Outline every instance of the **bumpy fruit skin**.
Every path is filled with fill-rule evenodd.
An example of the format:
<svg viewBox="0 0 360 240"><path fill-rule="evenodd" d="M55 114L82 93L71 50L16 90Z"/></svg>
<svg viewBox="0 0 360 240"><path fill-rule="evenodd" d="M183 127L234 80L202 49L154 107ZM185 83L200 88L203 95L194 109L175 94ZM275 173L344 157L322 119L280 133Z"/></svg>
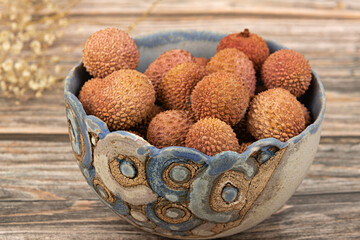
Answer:
<svg viewBox="0 0 360 240"><path fill-rule="evenodd" d="M305 119L305 126L307 126L311 124L312 120L310 112L307 107L303 104L301 104L301 105Z"/></svg>
<svg viewBox="0 0 360 240"><path fill-rule="evenodd" d="M201 57L196 57L194 58L196 63L204 67L206 66L209 61L209 59Z"/></svg>
<svg viewBox="0 0 360 240"><path fill-rule="evenodd" d="M158 114L161 112L165 111L165 110L162 106L156 105L155 104L147 116L144 120L145 123L149 124L152 119L153 118Z"/></svg>
<svg viewBox="0 0 360 240"><path fill-rule="evenodd" d="M303 55L293 50L287 49L282 49L270 55L263 65L261 72L261 77L264 84L268 89L280 87L286 89L296 96L300 96L304 94L308 88L310 84L311 80L311 68L308 61Z"/></svg>
<svg viewBox="0 0 360 240"><path fill-rule="evenodd" d="M80 102L81 102L84 109L87 114L88 114L95 111L93 103L97 99L94 99L98 93L98 91L104 87L104 83L101 78L92 78L87 81L82 87L79 93L78 98Z"/></svg>
<svg viewBox="0 0 360 240"><path fill-rule="evenodd" d="M250 98L248 89L246 83L242 80L238 78L232 73L224 72L220 71L206 76L196 85L191 95L191 103L192 109L198 119L209 117L215 117L233 126L239 122L246 112Z"/></svg>
<svg viewBox="0 0 360 240"><path fill-rule="evenodd" d="M243 32L231 34L223 38L218 45L217 52L225 48L236 48L245 53L254 64L255 70L258 71L260 70L262 65L269 55L269 49L264 39L254 33L250 33L248 29L245 29Z"/></svg>
<svg viewBox="0 0 360 240"><path fill-rule="evenodd" d="M230 126L224 122L216 118L204 118L195 123L190 129L186 137L186 141L185 146L190 148L194 148L210 156L213 156L224 151L239 151L239 146L238 141L234 132Z"/></svg>
<svg viewBox="0 0 360 240"><path fill-rule="evenodd" d="M157 94L160 83L162 80L163 75L169 70L177 65L181 63L188 62L195 62L194 58L190 52L184 50L178 49L174 49L165 52L162 54L149 65L145 72L145 75L147 75L151 81L153 85L156 92Z"/></svg>
<svg viewBox="0 0 360 240"><path fill-rule="evenodd" d="M159 87L159 98L163 105L168 109L191 110L190 96L194 88L199 81L206 75L206 71L204 67L197 64L193 62L186 62L176 66L171 69L164 75Z"/></svg>
<svg viewBox="0 0 360 240"><path fill-rule="evenodd" d="M115 71L122 69L134 69L138 66L139 58L139 53L135 42L128 34L121 30L114 28L108 28L99 31L90 36L86 42L83 51L82 60L86 69L92 76L96 77L103 78Z"/></svg>
<svg viewBox="0 0 360 240"><path fill-rule="evenodd" d="M224 71L233 73L246 82L251 96L254 95L255 91L256 83L256 79L254 67L252 61L250 61L246 54L235 48L227 48L217 52L210 60L207 65L206 69L209 73L213 73L219 71Z"/></svg>
<svg viewBox="0 0 360 240"><path fill-rule="evenodd" d="M110 130L126 130L140 123L149 113L153 107L155 100L155 92L151 83L145 75L135 70L124 70L126 69L114 72L103 79L94 83L93 80L86 82L81 89L79 96L79 100L85 105L84 108L87 114L96 116L105 122ZM86 106L90 104L90 108Z"/></svg>
<svg viewBox="0 0 360 240"><path fill-rule="evenodd" d="M160 106L155 104L143 121L135 126L136 127L131 128L131 130L136 132L140 133L143 138L146 139L147 131L150 121L158 114L161 112L165 111L165 109L164 108Z"/></svg>
<svg viewBox="0 0 360 240"><path fill-rule="evenodd" d="M150 143L158 148L162 148L170 146L185 146L185 139L189 129L194 123L193 119L191 117L187 111L179 110L169 110L160 113L153 118L150 123L148 129L147 134L147 138Z"/></svg>
<svg viewBox="0 0 360 240"><path fill-rule="evenodd" d="M257 140L272 137L284 142L297 135L305 129L305 120L302 108L300 103L296 98L296 97L286 90L281 88L274 88L263 92L255 96L251 103L247 116L247 126L249 131Z"/></svg>

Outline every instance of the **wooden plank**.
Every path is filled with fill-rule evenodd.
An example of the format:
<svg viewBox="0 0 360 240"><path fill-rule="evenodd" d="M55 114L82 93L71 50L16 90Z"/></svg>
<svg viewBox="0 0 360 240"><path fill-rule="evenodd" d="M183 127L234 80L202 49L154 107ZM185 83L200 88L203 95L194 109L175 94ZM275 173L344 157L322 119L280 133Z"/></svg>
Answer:
<svg viewBox="0 0 360 240"><path fill-rule="evenodd" d="M14 99L0 98L0 125L1 133L50 133L54 134L58 133L67 134L67 125L64 105L63 90L62 84L58 84L53 91L47 91L42 98L34 98L19 105L16 104Z"/></svg>
<svg viewBox="0 0 360 240"><path fill-rule="evenodd" d="M83 177L77 165L71 150L70 143L59 139L53 141L44 139L39 139L34 142L30 137L28 141L0 140L0 175L1 189L0 202L18 201L63 200L97 199L96 195L92 192ZM307 195L356 192L360 192L360 138L323 137L316 158L308 173L308 175L297 191L295 195Z"/></svg>
<svg viewBox="0 0 360 240"><path fill-rule="evenodd" d="M141 231L116 215L98 200L55 200L53 201L38 201L22 202L16 201L0 202L0 238L11 239L23 238L30 239L88 239L112 239L116 238L125 239L164 239ZM282 209L257 226L244 232L226 239L300 239L358 239L360 235L360 205L358 201L360 193L347 193L345 194L333 194L298 196L293 196Z"/></svg>
<svg viewBox="0 0 360 240"><path fill-rule="evenodd" d="M0 239L52 239L56 238L79 239L85 238L102 239L124 238L129 239L162 239L139 230L118 217L101 202L90 189L78 169L70 148L70 143L58 137L50 141L41 137L34 141L11 141L3 139L0 142L0 180L1 184L0 193ZM356 239L360 237L360 171L360 138L324 137L321 141L315 162L311 167L306 178L294 195L281 210L259 225L243 233L234 236L228 239Z"/></svg>
<svg viewBox="0 0 360 240"><path fill-rule="evenodd" d="M196 1L186 0L182 1L176 0L161 1L156 8L153 15L166 15L170 17L174 14L193 15L208 15L213 14L217 15L230 14L235 14L252 15L264 17L273 17L290 16L298 18L308 17L313 18L360 18L360 4L350 0L342 1L341 2L333 0L329 1L312 1L308 0L304 1L290 1L278 0L276 1L262 0L254 2L249 0L235 1L230 0L220 1L212 1L200 0ZM72 10L72 14L78 15L121 14L141 14L150 6L153 1L118 1L108 0L99 2L95 2L91 0L86 0L81 2Z"/></svg>
<svg viewBox="0 0 360 240"><path fill-rule="evenodd" d="M295 194L323 194L332 192L335 193L359 192L360 186L356 186L360 183L360 156L358 152L360 149L360 137L353 138L349 137L348 138L336 137L337 138L329 137L322 137L321 140L316 157L305 178Z"/></svg>

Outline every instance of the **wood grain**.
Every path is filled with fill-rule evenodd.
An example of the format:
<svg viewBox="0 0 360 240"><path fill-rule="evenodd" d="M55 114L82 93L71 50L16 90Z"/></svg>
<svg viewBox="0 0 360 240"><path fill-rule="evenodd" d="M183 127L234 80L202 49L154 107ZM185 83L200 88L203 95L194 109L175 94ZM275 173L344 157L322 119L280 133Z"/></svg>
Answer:
<svg viewBox="0 0 360 240"><path fill-rule="evenodd" d="M70 239L90 237L94 239L101 238L109 239L117 237L153 239L160 239L145 233L130 225L125 221L118 218L113 212L100 202L83 178L73 157L69 142L55 136L53 141L39 138L35 141L9 140L1 139L0 144L0 161L2 165L0 172L1 191L0 198L0 237L26 237L26 239L51 238L59 234ZM349 237L360 237L360 204L358 200L360 196L360 138L356 137L323 137L315 160L309 171L307 176L294 195L280 211L258 226L241 234L235 236L229 239L280 239L303 239L310 235L314 238L329 239L334 239L347 233ZM321 227L322 231L313 230Z"/></svg>
<svg viewBox="0 0 360 240"><path fill-rule="evenodd" d="M249 15L268 14L272 16L289 16L315 18L346 18L359 17L360 4L358 2L349 0L343 1L329 0L331 1L313 1L309 0L301 1L289 0L291 1L277 0L274 1L268 0L253 1L249 0L236 1L232 0L218 1L196 0L198 1L185 0L181 1L177 0L162 1L157 5L156 12L152 15L164 15L182 14L187 15L194 14L199 15L203 14L207 15L212 14L230 14L232 13ZM118 1L108 0L99 2L95 2L91 0L83 0L71 13L80 15L103 14L117 14L124 12L128 14L141 14L151 3L151 1L132 1L128 0L124 1Z"/></svg>
<svg viewBox="0 0 360 240"><path fill-rule="evenodd" d="M2 214L0 212L0 238L15 237L30 239L57 239L61 236L67 239L112 239L116 238L125 239L164 239L139 230L117 216L98 200L69 200L67 201L49 201L21 202L7 202ZM359 232L360 220L360 205L353 200L360 197L360 193L347 194L337 195L328 194L312 196L293 196L283 208L259 225L249 230L225 239L326 239L356 239L360 236ZM19 212L14 216L13 211ZM343 215L344 211L350 215Z"/></svg>
<svg viewBox="0 0 360 240"><path fill-rule="evenodd" d="M360 239L360 52L360 2L351 0L243 0L239 1L231 0L214 1L202 0L162 0L150 15L133 30L132 36L170 29L194 29L227 32L238 32L246 27L267 39L272 39L304 54L320 77L326 90L327 105L320 144L315 160L306 177L296 192L283 208L259 225L242 233L225 239ZM0 97L0 239L128 239L165 239L141 231L116 215L101 202L87 184L77 166L68 139L63 96L63 83L59 83L51 90L45 92L43 97L18 104L14 99ZM49 51L48 55L60 55L64 77L81 58L83 44L93 32L106 27L116 27L125 29L140 16L150 6L152 1L140 0L106 0L102 1L82 0L70 13L70 25L64 32L64 37Z"/></svg>

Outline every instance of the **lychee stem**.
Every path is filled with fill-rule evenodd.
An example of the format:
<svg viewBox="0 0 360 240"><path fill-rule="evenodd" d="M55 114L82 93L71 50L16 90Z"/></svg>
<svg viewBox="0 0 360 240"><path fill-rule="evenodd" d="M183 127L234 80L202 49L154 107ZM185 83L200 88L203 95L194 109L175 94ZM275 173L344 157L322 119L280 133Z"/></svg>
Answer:
<svg viewBox="0 0 360 240"><path fill-rule="evenodd" d="M245 28L244 31L239 33L240 36L243 37L250 37L250 32L248 28Z"/></svg>

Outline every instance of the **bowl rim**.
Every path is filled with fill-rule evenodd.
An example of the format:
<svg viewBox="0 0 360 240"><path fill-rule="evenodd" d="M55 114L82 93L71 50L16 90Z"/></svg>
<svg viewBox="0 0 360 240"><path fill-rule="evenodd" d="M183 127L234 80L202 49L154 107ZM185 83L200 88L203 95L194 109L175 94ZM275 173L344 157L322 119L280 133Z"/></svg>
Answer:
<svg viewBox="0 0 360 240"><path fill-rule="evenodd" d="M247 150L242 153L238 153L233 151L224 151L213 156L205 155L211 158L215 157L220 154L228 152L235 153L242 158L247 158L255 152L268 147L274 146L280 149L287 147L290 144L295 144L305 137L306 135L316 133L320 127L323 120L326 106L325 89L317 73L312 68L312 80L318 84L320 96L320 110L315 121L305 128L301 133L285 142L281 142L280 140L273 138L268 138L257 140L248 146ZM227 35L232 33L188 29L190 30L169 30L159 31L133 36L134 41L153 41L169 37L169 35L182 36L187 35L200 37L205 36L213 37L216 36L218 37ZM65 99L67 94L73 95L84 112L86 116L93 116L106 125L107 124L95 116L86 114L78 98L70 89L70 84L74 76L76 70L83 67L82 60L78 64L73 67L65 79L64 89ZM265 39L266 43L275 45L283 49L287 49L287 47L277 43L276 41L269 39ZM159 151L160 151L169 147L161 148L157 148L146 140L142 138L147 144ZM132 135L137 136L125 130L119 130L115 131L109 131L109 133L118 132L125 132ZM176 146L177 148L194 149L189 147ZM155 45L164 45L161 42ZM172 42L163 42L167 44ZM181 39L177 41L185 41ZM195 149L197 151L202 154L203 153Z"/></svg>

